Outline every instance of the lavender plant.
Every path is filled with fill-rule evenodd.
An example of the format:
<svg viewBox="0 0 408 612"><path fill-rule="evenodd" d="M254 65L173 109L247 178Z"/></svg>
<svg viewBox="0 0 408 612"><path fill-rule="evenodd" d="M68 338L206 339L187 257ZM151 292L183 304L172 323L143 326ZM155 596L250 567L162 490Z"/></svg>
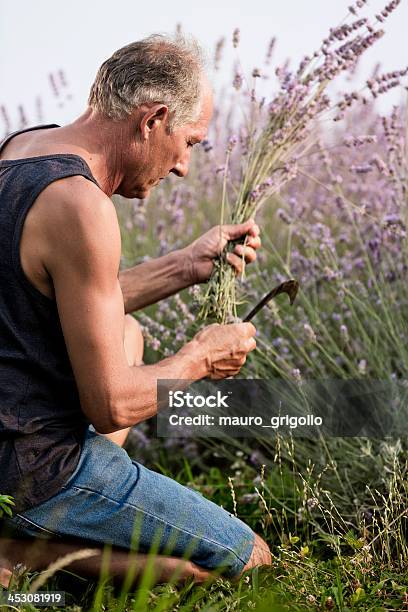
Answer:
<svg viewBox="0 0 408 612"><path fill-rule="evenodd" d="M294 307L289 308L285 303L272 303L257 316L258 348L241 374L251 377L345 377L368 376L385 378L405 376L407 370L408 298L405 279L408 264L406 242L406 203L407 191L406 118L404 109L395 108L389 117L380 117L371 103L351 111L349 117L328 135L322 128L315 135L317 142L304 158L299 158L297 176L272 198L261 214L264 228L262 249L242 285L252 304L270 288L271 278L275 284L289 277L298 278L303 289ZM219 197L220 191L212 179L219 162L220 152L206 145L198 153L190 177L183 182L164 187L152 197L148 204L117 202L123 236L123 265L131 265L142 259L185 245L186 236L194 237L215 221L216 212L208 205ZM145 338L153 359L171 354L191 336L195 329L199 290L198 285L137 315L145 330ZM200 193L198 201L193 200L193 193Z"/></svg>
<svg viewBox="0 0 408 612"><path fill-rule="evenodd" d="M406 218L406 190L408 174L405 131L406 119L405 112L395 108L390 117L377 118L373 111L356 112L344 126L347 136L329 148L316 147L315 154L300 170L297 179L280 195L278 208L273 216L280 238L280 244L268 243L275 266L283 278L289 274L299 278L304 289L296 310L285 312L285 326L276 311L264 312L261 327L273 323L277 333L271 342L260 338L262 348L258 356L258 372L265 376L273 370L277 375L290 376L296 368L304 376L315 376L400 378L406 376L408 359L406 347L407 327L407 295L405 278L407 269ZM367 132L365 136L350 137L354 123Z"/></svg>
<svg viewBox="0 0 408 612"><path fill-rule="evenodd" d="M314 144L318 121L331 114L333 120L337 121L343 118L345 110L360 99L364 104L368 100L355 92L346 95L337 104L333 104L326 92L328 87L338 76L351 70L364 52L374 44L385 33L379 26L397 6L401 0L392 0L375 19L374 25L365 17L355 19L332 29L320 48L310 57L304 57L296 71L292 72L284 66L276 70L280 89L270 104L265 107L265 98L258 102L254 88L250 93L251 103L246 123L240 133L240 139L234 136L229 139L225 164L221 208L221 222L241 223L256 215L265 201L275 194L280 192L283 186L297 175L299 159L303 158ZM237 317L237 298L234 273L227 261L226 255L235 245L229 244L216 263L214 271L204 295L199 315L204 320L211 319L224 323ZM374 79L367 83L373 97L398 85L400 77L408 74L405 70L382 75L381 81ZM235 183L229 172L232 152L236 146L239 150L239 172L235 172ZM350 15L357 16L359 10L366 4L366 0L360 0L349 8ZM234 83L236 88L240 88L242 79L235 76ZM256 68L251 75L256 79L262 75ZM234 31L233 44L237 46L238 34ZM228 196L228 191L233 192L231 205Z"/></svg>

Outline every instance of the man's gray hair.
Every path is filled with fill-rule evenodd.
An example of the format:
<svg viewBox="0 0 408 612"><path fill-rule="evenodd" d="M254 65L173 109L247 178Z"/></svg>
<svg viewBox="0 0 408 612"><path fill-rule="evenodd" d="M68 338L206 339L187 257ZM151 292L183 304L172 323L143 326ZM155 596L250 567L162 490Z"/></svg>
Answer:
<svg viewBox="0 0 408 612"><path fill-rule="evenodd" d="M178 33L174 35L154 34L142 40L134 42L118 50L101 65L91 89L88 102L92 108L113 119L120 120L131 114L135 108L144 103L162 103L167 105L169 110L169 129L194 122L198 119L201 108L202 80L205 69L205 60L203 52L196 40Z"/></svg>

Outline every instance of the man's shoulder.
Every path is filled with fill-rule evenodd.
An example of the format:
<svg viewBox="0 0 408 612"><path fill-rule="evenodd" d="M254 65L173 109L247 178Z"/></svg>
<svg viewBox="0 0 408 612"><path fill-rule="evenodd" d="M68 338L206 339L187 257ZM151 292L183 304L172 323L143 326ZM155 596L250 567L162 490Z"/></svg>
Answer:
<svg viewBox="0 0 408 612"><path fill-rule="evenodd" d="M38 221L41 225L41 234L45 249L43 261L47 270L50 266L50 261L55 261L59 254L63 257L70 253L78 253L98 249L107 241L120 244L120 232L117 214L113 202L92 182L81 176L73 176L50 184L40 197Z"/></svg>
<svg viewBox="0 0 408 612"><path fill-rule="evenodd" d="M95 202L96 201L109 203L113 206L111 199L92 181L82 175L77 175L69 176L54 180L46 187L40 195L38 199L50 199L72 206L76 204L80 207L85 205L89 201Z"/></svg>
<svg viewBox="0 0 408 612"><path fill-rule="evenodd" d="M75 225L89 222L97 218L109 221L117 220L116 210L112 201L98 186L88 179L79 175L53 181L38 197L38 208L46 225L62 224L66 228L71 223Z"/></svg>

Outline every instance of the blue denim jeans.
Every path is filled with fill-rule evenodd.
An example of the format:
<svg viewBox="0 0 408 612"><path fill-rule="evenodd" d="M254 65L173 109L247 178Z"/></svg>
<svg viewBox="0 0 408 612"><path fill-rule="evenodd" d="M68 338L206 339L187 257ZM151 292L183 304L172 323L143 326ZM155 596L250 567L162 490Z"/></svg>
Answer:
<svg viewBox="0 0 408 612"><path fill-rule="evenodd" d="M246 524L199 493L130 459L126 451L90 428L87 433L79 462L74 472L58 494L41 504L13 517L9 520L20 533L37 537L60 536L72 536L148 553L152 548L161 554L187 558L208 570L220 570L228 577L238 576L249 559L254 545L254 533Z"/></svg>

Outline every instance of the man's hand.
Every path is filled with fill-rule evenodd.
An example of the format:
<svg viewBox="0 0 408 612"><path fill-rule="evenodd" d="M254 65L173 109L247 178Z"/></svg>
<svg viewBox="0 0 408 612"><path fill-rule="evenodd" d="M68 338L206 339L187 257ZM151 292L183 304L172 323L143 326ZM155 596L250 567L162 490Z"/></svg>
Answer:
<svg viewBox="0 0 408 612"><path fill-rule="evenodd" d="M238 374L245 362L248 353L256 347L255 335L256 329L253 324L248 322L222 325L216 324L209 325L196 334L193 339L189 344L185 345L184 349L193 347L199 360L199 355L203 354L205 361L205 375L212 379L221 379Z"/></svg>
<svg viewBox="0 0 408 612"><path fill-rule="evenodd" d="M214 259L221 254L223 250L229 241L237 239L247 235L245 245L239 244L235 246L232 252L227 254L227 260L234 268L237 274L241 274L245 263L250 263L256 260L256 250L261 246L260 229L252 218L243 224L215 226L197 239L185 249L187 254L187 263L192 284L206 282L209 278L212 272Z"/></svg>

